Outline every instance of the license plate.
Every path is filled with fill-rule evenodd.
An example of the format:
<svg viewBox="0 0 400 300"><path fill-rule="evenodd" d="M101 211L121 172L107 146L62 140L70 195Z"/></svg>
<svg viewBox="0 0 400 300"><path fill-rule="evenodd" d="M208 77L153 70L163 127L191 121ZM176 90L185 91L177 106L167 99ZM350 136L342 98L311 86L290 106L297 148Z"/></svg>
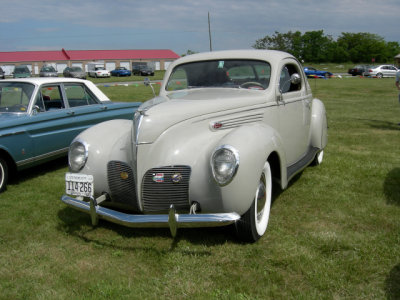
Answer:
<svg viewBox="0 0 400 300"><path fill-rule="evenodd" d="M66 173L65 177L66 185L66 194L70 195L87 197L91 197L94 195L93 180L93 176L84 174Z"/></svg>

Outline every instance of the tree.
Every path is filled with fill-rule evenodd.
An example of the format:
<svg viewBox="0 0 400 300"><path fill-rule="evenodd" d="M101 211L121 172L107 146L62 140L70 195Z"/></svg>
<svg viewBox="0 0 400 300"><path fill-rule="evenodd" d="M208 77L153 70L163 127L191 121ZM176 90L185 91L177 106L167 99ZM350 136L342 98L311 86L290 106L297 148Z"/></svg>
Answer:
<svg viewBox="0 0 400 300"><path fill-rule="evenodd" d="M194 51L193 51L189 49L189 51L188 49L186 53L181 55L183 57L189 55L199 53Z"/></svg>
<svg viewBox="0 0 400 300"><path fill-rule="evenodd" d="M370 33L342 33L336 41L330 36L324 34L323 30L309 31L303 34L298 31L294 32L280 33L276 31L272 36L266 36L256 41L252 48L261 49L271 49L285 51L290 53L300 59L310 62L334 62L338 63L351 61L355 63L365 63L369 62L373 59L377 62L385 63L386 62L392 62L395 56L400 53L400 46L398 42L386 42L381 36Z"/></svg>
<svg viewBox="0 0 400 300"><path fill-rule="evenodd" d="M264 38L257 40L253 46L253 48L258 49L264 49L279 50L287 52L297 57L301 56L302 43L301 38L301 32L298 31L294 32L290 31L284 34L275 31L272 37L266 36Z"/></svg>
<svg viewBox="0 0 400 300"><path fill-rule="evenodd" d="M331 45L333 42L331 36L324 36L323 29L318 31L310 31L305 33L301 38L303 47L302 52L302 56L305 61L320 62L325 62L329 60L328 57L331 55L327 52L332 49Z"/></svg>

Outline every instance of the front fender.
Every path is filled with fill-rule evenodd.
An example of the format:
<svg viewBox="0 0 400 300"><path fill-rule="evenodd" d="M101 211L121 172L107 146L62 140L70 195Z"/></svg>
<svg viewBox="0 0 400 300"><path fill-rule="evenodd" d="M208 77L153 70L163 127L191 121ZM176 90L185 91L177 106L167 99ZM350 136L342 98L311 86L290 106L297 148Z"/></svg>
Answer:
<svg viewBox="0 0 400 300"><path fill-rule="evenodd" d="M224 211L234 211L241 215L245 213L251 205L254 199L256 189L259 183L260 176L264 165L271 153L278 153L281 179L286 178L286 161L280 136L273 128L263 124L255 124L253 125L240 127L232 131L220 140L217 146L224 145L229 145L235 148L239 154L239 166L236 175L228 185L220 187L220 191L224 209Z"/></svg>
<svg viewBox="0 0 400 300"><path fill-rule="evenodd" d="M117 119L104 122L91 127L83 132L75 138L85 142L88 148L88 158L84 167L80 172L80 173L93 175L95 184L95 196L99 196L102 192L109 192L109 188L107 178L107 163L112 160L121 161L132 165L132 146L132 134L133 122L130 120ZM101 186L101 190L97 189Z"/></svg>

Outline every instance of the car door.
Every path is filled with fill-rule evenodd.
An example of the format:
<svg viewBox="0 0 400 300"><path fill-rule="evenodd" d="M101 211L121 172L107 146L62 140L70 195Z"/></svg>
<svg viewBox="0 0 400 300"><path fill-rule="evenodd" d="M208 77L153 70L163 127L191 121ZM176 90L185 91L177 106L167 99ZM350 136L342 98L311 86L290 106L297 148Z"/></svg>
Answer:
<svg viewBox="0 0 400 300"><path fill-rule="evenodd" d="M70 131L73 121L73 115L67 107L66 100L63 92L63 88L62 84L47 84L39 87L35 100L31 116L31 121L27 131L32 141L34 152L33 160L40 160L52 157L66 153L70 142L73 138L75 133Z"/></svg>
<svg viewBox="0 0 400 300"><path fill-rule="evenodd" d="M85 129L93 125L104 121L118 118L122 118L126 119L131 117L133 119L134 109L131 103L125 103L101 102L84 83L65 83L63 86L68 109L72 117L71 127L70 130L76 135Z"/></svg>
<svg viewBox="0 0 400 300"><path fill-rule="evenodd" d="M389 74L390 77L395 77L397 70L394 66L390 66L389 69L390 76Z"/></svg>
<svg viewBox="0 0 400 300"><path fill-rule="evenodd" d="M307 152L309 144L309 135L311 119L311 102L312 98L311 94L307 92L305 78L298 64L292 60L284 60L279 72L279 84L276 91L277 95L277 101L279 108L279 129L285 148L288 165L291 165L300 160ZM291 83L290 78L296 72L301 78L300 83L296 84Z"/></svg>

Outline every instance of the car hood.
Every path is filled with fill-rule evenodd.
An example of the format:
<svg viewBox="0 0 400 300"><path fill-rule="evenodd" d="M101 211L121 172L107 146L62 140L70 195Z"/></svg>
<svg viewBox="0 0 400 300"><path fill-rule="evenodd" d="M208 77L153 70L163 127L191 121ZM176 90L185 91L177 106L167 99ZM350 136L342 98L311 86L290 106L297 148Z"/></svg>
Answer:
<svg viewBox="0 0 400 300"><path fill-rule="evenodd" d="M213 89L201 89L187 90L170 93L163 97L157 97L144 103L138 110L142 110L143 118L140 124L138 139L138 143L152 143L166 130L179 123L193 119L202 119L216 117L244 108L248 109L252 106L265 105L265 99L270 98L266 96L267 91L259 91L244 89L211 88Z"/></svg>

